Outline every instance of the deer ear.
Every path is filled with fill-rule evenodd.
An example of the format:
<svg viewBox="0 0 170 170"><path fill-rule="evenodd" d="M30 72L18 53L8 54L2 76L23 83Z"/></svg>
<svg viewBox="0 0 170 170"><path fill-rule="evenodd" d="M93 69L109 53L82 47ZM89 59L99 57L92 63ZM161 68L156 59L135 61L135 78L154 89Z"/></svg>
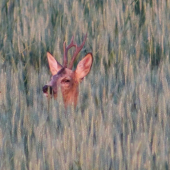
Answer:
<svg viewBox="0 0 170 170"><path fill-rule="evenodd" d="M88 53L78 64L76 70L75 69L76 75L79 80L84 78L90 71L92 65L93 59L92 53Z"/></svg>
<svg viewBox="0 0 170 170"><path fill-rule="evenodd" d="M55 59L48 51L47 53L47 57L50 69L50 70L52 74L53 75L57 74L59 70L61 70L62 67Z"/></svg>

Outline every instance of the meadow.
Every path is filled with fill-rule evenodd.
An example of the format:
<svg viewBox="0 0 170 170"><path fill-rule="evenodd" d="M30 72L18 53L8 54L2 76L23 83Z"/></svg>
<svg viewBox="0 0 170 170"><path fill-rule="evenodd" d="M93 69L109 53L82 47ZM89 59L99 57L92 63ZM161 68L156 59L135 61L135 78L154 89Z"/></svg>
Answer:
<svg viewBox="0 0 170 170"><path fill-rule="evenodd" d="M169 56L170 38L170 0L75 0L0 0L0 7L0 170L116 170L157 169L166 170L170 169L170 60ZM74 34L76 42L81 43L86 32L87 39L84 47L76 61L74 68L83 56L88 52L93 52L93 65L90 73L80 85L79 101L77 107L69 107L66 116L61 93L56 100L49 100L43 95L42 88L51 78L46 56L47 51L53 54L58 61L62 63L64 40L68 44ZM73 49L69 53L69 60L73 51Z"/></svg>

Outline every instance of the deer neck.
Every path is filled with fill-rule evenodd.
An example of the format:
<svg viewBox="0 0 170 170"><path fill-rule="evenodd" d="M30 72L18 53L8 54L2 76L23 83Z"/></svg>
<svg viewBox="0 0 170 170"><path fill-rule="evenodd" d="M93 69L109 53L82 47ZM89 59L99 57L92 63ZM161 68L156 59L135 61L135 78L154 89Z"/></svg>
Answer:
<svg viewBox="0 0 170 170"><path fill-rule="evenodd" d="M77 105L77 101L79 92L78 88L78 84L76 84L75 87L74 87L70 90L65 89L63 90L62 91L63 100L65 105L66 106L72 104L74 104L75 107Z"/></svg>

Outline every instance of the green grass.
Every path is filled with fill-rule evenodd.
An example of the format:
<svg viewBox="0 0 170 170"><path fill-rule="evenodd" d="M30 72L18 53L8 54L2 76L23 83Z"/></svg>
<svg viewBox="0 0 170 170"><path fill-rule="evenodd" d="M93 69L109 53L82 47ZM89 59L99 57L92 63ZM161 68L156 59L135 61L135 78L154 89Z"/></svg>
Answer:
<svg viewBox="0 0 170 170"><path fill-rule="evenodd" d="M47 1L33 0L1 0L0 5L0 169L11 170L35 169L44 170L52 169L71 170L126 169L157 169L166 170L170 169L170 67L169 54L170 26L169 22L170 10L170 0L141 0L129 1L106 0L102 1L98 0L87 1L83 0L51 0ZM88 37L84 47L76 63L88 52L93 52L94 61L91 72L83 81L80 86L79 102L77 108L70 107L66 116L61 95L55 100L48 101L42 92L42 87L51 79L46 57L47 50L53 54L58 61L62 64L63 48L63 42L69 43L73 34L78 43L81 43L86 32Z"/></svg>

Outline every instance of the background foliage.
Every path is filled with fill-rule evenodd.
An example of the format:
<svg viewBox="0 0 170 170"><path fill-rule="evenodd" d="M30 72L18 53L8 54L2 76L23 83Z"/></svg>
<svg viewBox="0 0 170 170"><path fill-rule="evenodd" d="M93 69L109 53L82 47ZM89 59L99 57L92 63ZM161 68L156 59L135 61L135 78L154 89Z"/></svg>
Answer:
<svg viewBox="0 0 170 170"><path fill-rule="evenodd" d="M0 169L37 169L116 169L166 169L170 169L170 97L169 93L170 83L170 64L169 60L170 0L102 0L40 0L0 0L0 7ZM49 101L42 95L42 86L49 82L50 76L46 56L47 51L53 54L60 63L62 63L63 49L63 41L69 43L73 34L78 43L81 43L86 32L88 35L88 39L75 65L88 52L93 52L94 62L91 72L80 86L80 92L79 103L76 109L70 107L66 116L64 109L61 94L56 101Z"/></svg>

